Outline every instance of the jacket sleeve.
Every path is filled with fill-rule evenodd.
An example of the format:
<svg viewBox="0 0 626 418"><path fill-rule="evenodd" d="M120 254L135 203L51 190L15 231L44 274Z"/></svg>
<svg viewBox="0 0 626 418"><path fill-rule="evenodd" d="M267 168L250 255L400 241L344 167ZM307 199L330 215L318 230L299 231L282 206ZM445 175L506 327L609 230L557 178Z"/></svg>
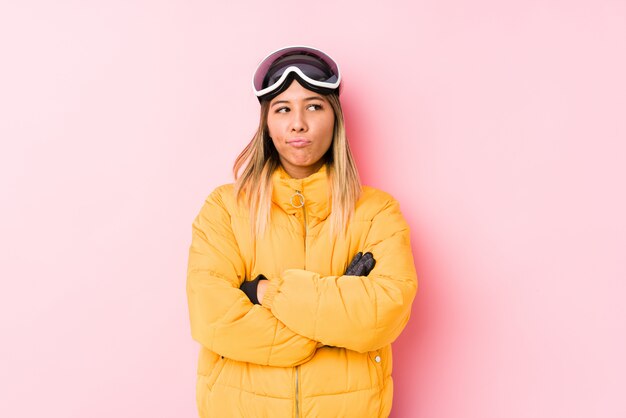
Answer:
<svg viewBox="0 0 626 418"><path fill-rule="evenodd" d="M390 198L379 212L373 217L364 252L371 251L376 261L375 267L368 276L321 276L314 272L302 270L287 270L279 277L271 278L262 304L270 309L277 318L295 332L326 345L342 347L361 352L372 351L387 345L396 339L408 321L412 304L417 288L417 282L410 242L410 232L396 201Z"/></svg>
<svg viewBox="0 0 626 418"><path fill-rule="evenodd" d="M223 203L219 193L215 192L208 197L192 226L192 241L189 252L187 282L187 293L192 335L194 339L208 349L227 358L264 365L287 367L303 363L313 356L318 345L315 341L297 334L285 326L267 309L259 305L253 305L239 287L245 277L245 268L230 223L230 216Z"/></svg>

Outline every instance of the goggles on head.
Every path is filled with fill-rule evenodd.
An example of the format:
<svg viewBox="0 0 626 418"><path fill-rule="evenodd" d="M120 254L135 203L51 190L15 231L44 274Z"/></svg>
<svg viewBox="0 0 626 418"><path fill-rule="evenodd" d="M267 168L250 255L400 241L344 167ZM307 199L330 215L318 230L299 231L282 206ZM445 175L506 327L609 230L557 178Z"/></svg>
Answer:
<svg viewBox="0 0 626 418"><path fill-rule="evenodd" d="M306 88L321 94L328 94L339 90L341 79L338 64L326 54L314 48L303 46L292 46L280 49L267 56L258 66L253 76L253 90L259 100L271 100L288 87L295 78Z"/></svg>

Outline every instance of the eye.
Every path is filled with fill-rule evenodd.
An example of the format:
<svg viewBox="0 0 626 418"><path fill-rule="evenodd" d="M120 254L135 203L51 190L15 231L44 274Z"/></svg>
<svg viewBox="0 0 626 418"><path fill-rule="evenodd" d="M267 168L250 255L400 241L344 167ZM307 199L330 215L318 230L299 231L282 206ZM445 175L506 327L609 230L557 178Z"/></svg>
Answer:
<svg viewBox="0 0 626 418"><path fill-rule="evenodd" d="M281 107L275 110L276 113L286 113L290 111L291 110L287 107Z"/></svg>
<svg viewBox="0 0 626 418"><path fill-rule="evenodd" d="M307 106L307 109L310 110L315 111L320 110L322 109L322 105L318 104L311 104Z"/></svg>

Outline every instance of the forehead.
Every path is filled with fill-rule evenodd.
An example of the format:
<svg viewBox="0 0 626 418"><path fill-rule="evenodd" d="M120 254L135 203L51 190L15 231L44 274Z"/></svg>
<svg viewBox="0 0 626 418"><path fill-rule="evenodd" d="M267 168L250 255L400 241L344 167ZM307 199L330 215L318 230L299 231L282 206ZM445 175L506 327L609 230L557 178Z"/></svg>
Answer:
<svg viewBox="0 0 626 418"><path fill-rule="evenodd" d="M277 96L271 100L270 104L280 101L287 101L291 102L309 100L316 99L320 99L324 101L327 101L326 97L318 93L312 91L304 87L295 80L294 80L288 88Z"/></svg>

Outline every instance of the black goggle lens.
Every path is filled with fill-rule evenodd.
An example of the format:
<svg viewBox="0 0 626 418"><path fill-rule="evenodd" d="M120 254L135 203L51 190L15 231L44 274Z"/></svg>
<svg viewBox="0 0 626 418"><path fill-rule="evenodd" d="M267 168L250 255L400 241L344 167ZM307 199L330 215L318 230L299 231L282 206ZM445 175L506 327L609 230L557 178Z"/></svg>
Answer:
<svg viewBox="0 0 626 418"><path fill-rule="evenodd" d="M277 82L286 70L290 67L296 67L308 77L316 81L329 82L337 81L337 77L326 63L313 56L300 54L295 54L283 57L276 61L268 70L261 87L265 88Z"/></svg>

